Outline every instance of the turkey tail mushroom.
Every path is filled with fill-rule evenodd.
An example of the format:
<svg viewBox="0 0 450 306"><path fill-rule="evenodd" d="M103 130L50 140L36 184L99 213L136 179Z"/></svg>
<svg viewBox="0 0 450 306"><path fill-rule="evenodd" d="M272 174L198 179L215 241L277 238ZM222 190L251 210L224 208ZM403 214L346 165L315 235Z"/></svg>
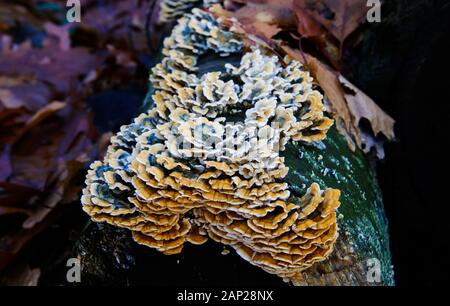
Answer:
<svg viewBox="0 0 450 306"><path fill-rule="evenodd" d="M181 252L185 242L202 245L208 238L232 247L244 260L288 281L316 262L325 260L332 250L337 237L337 225L336 210L339 206L339 190L329 189L322 191L315 182L302 197L292 196L289 184L283 181L289 171L280 153L288 142L297 141L308 143L322 140L333 123L326 115L321 93L312 86L313 79L302 64L287 57L282 60L259 44L249 49L234 31L226 28L210 14L195 7L192 12L179 19L170 36L164 40L163 60L152 69L150 79L155 90L153 97L155 107L137 118L113 137L104 162L93 162L88 173L82 199L83 208L96 222L105 222L131 230L135 241L169 255ZM223 56L235 53L244 54L236 67L227 63L220 69L199 75L198 60L208 52ZM169 11L177 5L190 5L191 1L164 1L164 11L169 17ZM230 113L241 120L234 123L226 122Z"/></svg>

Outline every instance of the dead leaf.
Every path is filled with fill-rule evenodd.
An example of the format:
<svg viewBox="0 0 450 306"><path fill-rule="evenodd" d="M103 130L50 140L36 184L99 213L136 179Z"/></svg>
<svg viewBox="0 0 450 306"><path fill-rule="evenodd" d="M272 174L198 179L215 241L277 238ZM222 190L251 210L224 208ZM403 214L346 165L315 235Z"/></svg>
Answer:
<svg viewBox="0 0 450 306"><path fill-rule="evenodd" d="M7 271L5 275L0 279L0 284L4 286L37 286L41 275L41 271L40 268L31 268L26 262L22 261L14 265L15 269Z"/></svg>
<svg viewBox="0 0 450 306"><path fill-rule="evenodd" d="M325 31L319 23L309 15L300 1L293 1L293 9L297 17L298 23L297 29L300 34L304 37L308 38L315 37L322 37Z"/></svg>
<svg viewBox="0 0 450 306"><path fill-rule="evenodd" d="M66 106L66 103L62 102L55 101L48 104L33 115L26 124L24 128L21 132L21 135L25 133L46 119Z"/></svg>
<svg viewBox="0 0 450 306"><path fill-rule="evenodd" d="M24 75L5 75L0 76L0 106L2 105L7 108L14 109L24 107L30 111L35 111L43 107L48 101L50 95L50 91L47 86L30 75L22 74ZM8 59L8 56L4 57Z"/></svg>
<svg viewBox="0 0 450 306"><path fill-rule="evenodd" d="M53 23L47 22L44 24L44 28L49 35L52 35L58 38L59 42L59 47L61 51L68 51L71 47L71 42L69 32L70 24L67 24L63 26L58 26Z"/></svg>
<svg viewBox="0 0 450 306"><path fill-rule="evenodd" d="M345 136L350 147L353 151L356 146L354 138L351 136L359 133L353 126L350 112L346 103L345 96L344 98L342 87L338 79L338 73L328 66L319 61L318 59L306 53L302 53L298 50L286 46L282 46L282 49L293 58L298 60L307 65L309 69L316 79L328 98L330 102L327 106L328 106L331 113L335 115L336 125L339 131Z"/></svg>
<svg viewBox="0 0 450 306"><path fill-rule="evenodd" d="M341 52L340 48L331 37L331 35L325 29L322 25L309 15L307 10L301 5L301 1L293 1L293 10L297 17L297 30L300 35L300 45L303 39L305 38L314 43L316 47L330 62L334 67L339 68L341 67Z"/></svg>
<svg viewBox="0 0 450 306"><path fill-rule="evenodd" d="M138 81L145 87L145 72L148 67L142 64L147 48L145 26L148 1L124 0L114 4L97 1L85 0L83 10L83 24L57 25L56 20L65 15L65 5L60 12L39 13L35 8L36 1L20 1L8 16L0 14L0 215L14 221L18 214L25 219L3 228L0 237L0 270L5 269L22 254L24 248L35 236L58 218L64 204L79 200L82 185L78 176L90 161L100 158L105 152L106 138L99 135L95 129L85 102L91 94ZM28 33L21 39L10 36L12 30L28 24L40 34ZM27 20L24 16L34 16L37 20ZM20 280L21 283L34 283L38 281ZM0 10L6 7L0 3Z"/></svg>
<svg viewBox="0 0 450 306"><path fill-rule="evenodd" d="M0 1L0 32L7 32L12 30L20 24L22 27L30 29L37 29L41 28L42 24L42 20L19 3L13 3L18 1Z"/></svg>
<svg viewBox="0 0 450 306"><path fill-rule="evenodd" d="M147 46L146 35L146 14L151 1L131 0L123 0L121 1L104 2L100 5L93 5L83 13L83 21L80 26L91 30L97 33L102 44L105 45L109 41L114 41L118 44L124 44L129 46L130 50L135 50L139 51L146 50Z"/></svg>
<svg viewBox="0 0 450 306"><path fill-rule="evenodd" d="M24 102L19 98L12 92L10 90L4 89L0 89L0 103L1 103L7 108L14 109L19 108L24 106Z"/></svg>
<svg viewBox="0 0 450 306"><path fill-rule="evenodd" d="M235 0L226 2L240 4L238 9L233 9L234 5L225 5L225 9L219 4L213 5L209 10L221 18L236 19L245 32L259 37L265 40L269 40L282 31L290 33L292 37L298 39L300 44L306 39L314 43L314 44L335 67L340 67L341 56L340 47L322 25L312 17L301 1L291 0L256 0L246 1Z"/></svg>
<svg viewBox="0 0 450 306"><path fill-rule="evenodd" d="M28 218L23 222L22 227L25 229L29 229L34 227L38 223L42 221L53 209L61 200L63 196L64 189L62 185L56 187L56 189L51 191L47 198L44 199L42 204L38 206L32 214L30 214Z"/></svg>
<svg viewBox="0 0 450 306"><path fill-rule="evenodd" d="M365 19L368 9L366 0L295 0L297 6L302 8L310 16L316 21L322 25L342 44L348 36L358 28L358 27Z"/></svg>
<svg viewBox="0 0 450 306"><path fill-rule="evenodd" d="M346 139L351 149L353 150L358 147L368 154L373 147L376 151L377 155L380 159L384 158L384 153L381 139L376 138L380 132L389 140L395 139L394 130L394 125L395 121L378 107L375 102L349 82L339 73L316 58L299 50L293 49L287 46L280 46L284 51L293 58L305 63L324 91L329 103L327 107L335 120L337 129ZM373 134L364 131L360 125L360 120L363 118L367 119L372 127ZM354 94L348 94L344 88L350 89Z"/></svg>
<svg viewBox="0 0 450 306"><path fill-rule="evenodd" d="M245 33L248 39L253 40L260 38L270 46L276 45L289 55L305 64L317 80L327 97L326 104L335 121L337 129L346 139L351 149L354 150L358 147L367 153L374 147L379 158L384 158L381 141L376 136L381 132L391 141L394 137L393 126L394 120L386 114L368 97L352 85L346 84L355 93L351 96L346 92L342 82L340 73L317 59L317 58L301 50L292 48L278 40L274 40L263 32L256 30L253 26L257 25L255 16L249 18L248 14L258 15L258 11L264 15L269 8L266 6L272 1L258 1L246 3L248 4L234 12L225 11L220 5L213 6L212 11L222 17L228 18L235 28L241 33ZM361 118L366 118L372 126L373 135L371 135L359 125ZM265 19L268 23L276 19L271 15ZM239 22L233 22L231 18L237 18ZM241 22L247 22L247 26L241 24ZM263 33L262 37L257 33ZM280 5L287 5L284 2ZM262 22L263 18L257 22Z"/></svg>
<svg viewBox="0 0 450 306"><path fill-rule="evenodd" d="M209 9L216 15L226 18L236 18L247 32L270 39L283 29L292 28L296 28L296 18L294 13L291 8L292 4L292 0L280 0L276 1L272 0L265 0L261 1L255 0L242 2L246 4L235 11L229 11L223 8L219 5L214 5Z"/></svg>
<svg viewBox="0 0 450 306"><path fill-rule="evenodd" d="M342 66L342 55L344 42L364 21L368 8L365 0L252 0L248 1L238 0L225 1L224 8L217 4L212 6L210 10L219 16L226 18L235 18L247 32L265 39L271 39L282 30L290 33L292 37L299 39L300 43L305 39L313 43L317 50L325 56L336 69L340 70Z"/></svg>
<svg viewBox="0 0 450 306"><path fill-rule="evenodd" d="M2 58L0 65L0 129L2 133L8 131L8 135L1 135L2 141L0 148L0 214L5 215L22 214L27 216L21 228L8 229L7 234L0 235L0 269L8 265L29 241L38 233L48 225L46 220L49 215L62 200L66 188L74 195L74 189L69 182L73 176L89 159L78 158L77 166L66 159L90 156L85 152L91 152L91 147L95 141L91 136L92 125L86 124L86 120L76 119L82 124L81 128L69 124L73 118L89 117L86 109L75 107L75 100L70 91L77 88L82 76L96 67L96 58L85 49L79 48L70 48L63 52L61 48L71 47L65 42L61 42L65 35L62 29L53 26L53 38L44 41L43 49L32 49L28 43L17 46L8 45L0 50ZM63 94L69 101L53 101L51 97ZM71 155L60 155L60 144L64 144ZM71 169L66 168L70 162ZM73 143L79 143L74 148Z"/></svg>
<svg viewBox="0 0 450 306"><path fill-rule="evenodd" d="M12 170L10 158L10 154L11 146L7 144L3 150L4 151L0 151L0 170L1 168L0 175L0 181L6 180L11 174Z"/></svg>
<svg viewBox="0 0 450 306"><path fill-rule="evenodd" d="M26 244L36 235L48 226L55 218L55 214L49 215L42 221L35 226L29 229L20 229L8 235L0 236L0 271L9 265Z"/></svg>
<svg viewBox="0 0 450 306"><path fill-rule="evenodd" d="M349 109L355 120L356 124L359 124L361 119L364 118L368 120L376 137L381 133L389 140L394 140L395 136L394 131L394 126L395 120L388 115L369 97L351 83L343 76L339 74L339 82L352 92L352 94L345 94L345 96Z"/></svg>
<svg viewBox="0 0 450 306"><path fill-rule="evenodd" d="M94 67L99 65L98 60L95 56L89 53L87 49L81 48L75 48L62 52L59 46L59 41L46 40L42 49L31 49L23 45L17 48L13 52L4 49L0 50L0 55L4 60L0 61L0 73L9 76L21 76L25 75L32 76L36 79L42 82L49 83L59 92L68 92L78 82L78 78L84 75Z"/></svg>

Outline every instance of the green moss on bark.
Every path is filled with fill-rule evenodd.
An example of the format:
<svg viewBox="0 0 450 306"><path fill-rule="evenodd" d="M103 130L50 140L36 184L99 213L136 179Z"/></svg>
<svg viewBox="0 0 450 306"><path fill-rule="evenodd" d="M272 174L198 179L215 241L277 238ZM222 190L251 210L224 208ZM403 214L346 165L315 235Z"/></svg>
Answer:
<svg viewBox="0 0 450 306"><path fill-rule="evenodd" d="M344 231L349 238L360 260L366 261L371 258L377 258L381 264L381 271L382 285L394 285L389 243L388 224L384 211L381 193L373 166L369 162L361 150L351 151L342 135L340 135L334 126L328 133L326 139L317 145L305 145L298 142L293 142L288 144L285 151L281 153L286 159L286 165L291 169L286 179L290 185L294 194L300 196L304 194L309 186L314 182L318 183L322 189L329 188L335 188L341 190L341 205L338 211L342 215L339 221L340 232Z"/></svg>

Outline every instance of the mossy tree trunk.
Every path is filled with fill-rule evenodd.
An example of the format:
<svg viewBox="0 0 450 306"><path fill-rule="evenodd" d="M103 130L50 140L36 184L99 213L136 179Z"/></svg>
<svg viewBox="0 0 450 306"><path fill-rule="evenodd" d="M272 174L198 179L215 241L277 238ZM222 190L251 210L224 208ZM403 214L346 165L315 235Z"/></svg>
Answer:
<svg viewBox="0 0 450 306"><path fill-rule="evenodd" d="M316 182L323 188L331 187L341 190L341 205L338 210L339 237L334 250L329 259L310 268L304 273L305 279L300 284L325 285L394 285L389 242L388 225L383 206L381 193L373 166L361 151L351 152L343 136L338 133L334 127L328 133L327 138L318 145L309 146L298 143L290 143L282 154L286 159L286 163L290 170L286 180L293 187L292 192L301 195L311 183Z"/></svg>

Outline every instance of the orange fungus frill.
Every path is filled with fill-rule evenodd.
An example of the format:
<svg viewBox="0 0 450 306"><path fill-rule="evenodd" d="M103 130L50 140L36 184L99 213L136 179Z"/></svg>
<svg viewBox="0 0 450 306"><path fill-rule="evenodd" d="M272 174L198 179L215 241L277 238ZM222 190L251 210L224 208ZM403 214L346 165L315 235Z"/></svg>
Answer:
<svg viewBox="0 0 450 306"><path fill-rule="evenodd" d="M299 198L291 195L288 184L283 181L289 170L280 154L288 141L315 142L324 139L333 121L324 115L323 95L316 90L309 72L298 62L289 58L280 59L261 46L254 46L248 51L232 29L226 29L211 15L199 9L194 9L179 20L172 33L164 42L163 60L152 69L151 81L155 91L153 95L154 108L142 114L113 137L103 162L97 161L92 164L87 176L82 198L83 209L97 222L104 222L132 230L134 241L167 254L181 253L184 243L202 244L209 238L234 248L239 255L252 264L288 280L316 262L326 259L332 250L337 236L336 210L339 205L339 190L331 189L321 190L316 182L311 185L305 195ZM199 73L198 61L201 55L212 52L224 57L231 54L244 54L237 65L226 64L220 71ZM229 114L237 118L237 122L229 123Z"/></svg>

